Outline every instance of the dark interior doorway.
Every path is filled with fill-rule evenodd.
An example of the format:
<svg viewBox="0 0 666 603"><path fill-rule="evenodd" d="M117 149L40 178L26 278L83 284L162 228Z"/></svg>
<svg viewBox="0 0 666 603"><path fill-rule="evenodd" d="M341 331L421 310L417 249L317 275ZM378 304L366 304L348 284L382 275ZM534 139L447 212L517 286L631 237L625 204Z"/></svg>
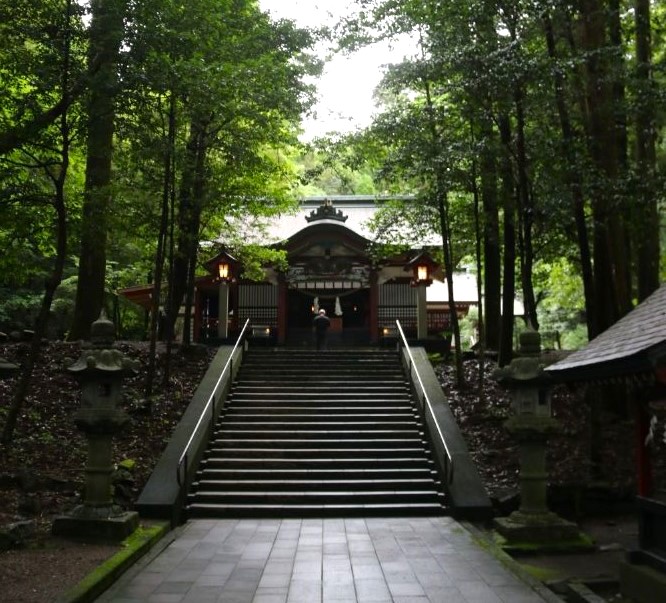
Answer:
<svg viewBox="0 0 666 603"><path fill-rule="evenodd" d="M305 292L301 290L292 289L288 291L287 302L287 343L293 345L312 345L312 323L314 316L314 303L316 297L319 307L325 309L327 314L333 323L329 335L329 345L367 345L369 341L369 318L370 314L368 289L362 289L351 291L327 291L318 295L315 291ZM336 315L336 297L339 301L341 316Z"/></svg>

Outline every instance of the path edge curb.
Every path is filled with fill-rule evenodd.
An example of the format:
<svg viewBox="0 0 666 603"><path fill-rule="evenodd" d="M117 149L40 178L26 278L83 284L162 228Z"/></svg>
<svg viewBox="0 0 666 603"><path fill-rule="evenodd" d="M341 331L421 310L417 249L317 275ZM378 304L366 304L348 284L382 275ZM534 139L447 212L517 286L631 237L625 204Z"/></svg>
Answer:
<svg viewBox="0 0 666 603"><path fill-rule="evenodd" d="M135 532L122 542L120 550L89 573L74 587L56 599L55 603L88 603L93 601L105 591L123 574L148 552L170 531L170 525L168 521L158 522L153 521L148 524L140 526Z"/></svg>
<svg viewBox="0 0 666 603"><path fill-rule="evenodd" d="M529 574L520 564L498 546L494 542L487 531L468 521L460 521L461 525L467 530L478 543L483 543L482 547L487 550L506 567L518 578L523 582L532 588L532 590L549 603L563 603L563 599L549 588L545 584Z"/></svg>

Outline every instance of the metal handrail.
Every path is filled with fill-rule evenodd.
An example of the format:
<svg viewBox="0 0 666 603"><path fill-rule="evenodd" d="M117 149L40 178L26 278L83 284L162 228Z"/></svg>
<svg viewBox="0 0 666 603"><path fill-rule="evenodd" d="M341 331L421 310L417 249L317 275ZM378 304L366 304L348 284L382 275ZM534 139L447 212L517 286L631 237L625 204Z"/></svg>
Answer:
<svg viewBox="0 0 666 603"><path fill-rule="evenodd" d="M431 402L428 396L415 363L405 335L399 320L395 320L400 337L409 357L410 367L409 365L410 379L413 371L416 376L417 381L423 396L424 403L422 406L428 410L433 419L433 423L446 454L446 476L447 484L451 483L453 478L454 468L453 458L445 440L444 436L438 423L435 418Z"/></svg>
<svg viewBox="0 0 666 603"><path fill-rule="evenodd" d="M182 490L184 484L187 484L187 462L189 449L209 409L212 405L209 421L212 429L216 412L216 403L215 396L227 369L233 370L233 357L240 343L242 342L251 320L248 318L245 323L233 348L227 361L221 371L217 381L195 426L192 431L191 435L180 456L176 470L176 477L178 485ZM184 466L183 480L181 480L181 467Z"/></svg>

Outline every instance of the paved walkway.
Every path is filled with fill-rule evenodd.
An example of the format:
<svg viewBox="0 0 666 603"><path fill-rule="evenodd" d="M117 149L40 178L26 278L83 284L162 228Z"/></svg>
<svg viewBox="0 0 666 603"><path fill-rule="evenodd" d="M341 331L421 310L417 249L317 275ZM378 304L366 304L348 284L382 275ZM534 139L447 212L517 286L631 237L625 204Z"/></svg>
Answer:
<svg viewBox="0 0 666 603"><path fill-rule="evenodd" d="M175 539L158 553L151 554L126 574L97 601L111 603L323 603L332 602L389 603L533 603L559 600L543 587L532 586L518 578L499 560L475 542L473 536L458 522L448 517L406 518L271 520L192 520L175 532Z"/></svg>

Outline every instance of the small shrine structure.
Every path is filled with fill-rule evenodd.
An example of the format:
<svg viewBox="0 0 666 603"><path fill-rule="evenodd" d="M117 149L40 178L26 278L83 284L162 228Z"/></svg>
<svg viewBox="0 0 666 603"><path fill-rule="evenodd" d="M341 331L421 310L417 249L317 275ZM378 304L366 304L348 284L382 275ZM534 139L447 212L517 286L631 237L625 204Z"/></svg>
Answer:
<svg viewBox="0 0 666 603"><path fill-rule="evenodd" d="M666 483L656 483L653 473L653 459L649 443L657 438L666 441L666 282L650 296L615 324L591 341L584 347L544 370L554 381L567 383L582 382L623 385L634 397L636 471L637 477L637 507L639 518L639 549L631 552L621 570L621 584L623 593L639 603L666 600Z"/></svg>

